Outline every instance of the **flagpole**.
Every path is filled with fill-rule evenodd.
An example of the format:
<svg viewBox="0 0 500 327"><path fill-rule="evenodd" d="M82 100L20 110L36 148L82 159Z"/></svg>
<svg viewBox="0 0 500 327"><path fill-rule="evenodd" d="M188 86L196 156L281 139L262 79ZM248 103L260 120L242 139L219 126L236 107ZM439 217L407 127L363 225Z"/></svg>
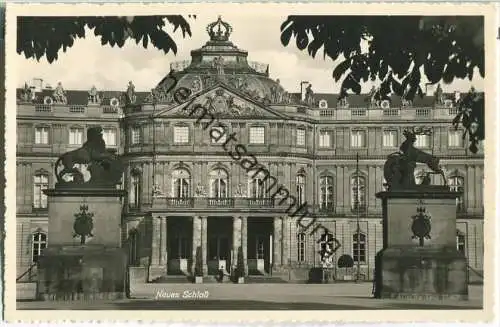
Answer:
<svg viewBox="0 0 500 327"><path fill-rule="evenodd" d="M359 282L360 272L360 208L359 175L359 153L356 153L356 200L355 198L356 203L357 215L356 214L357 234L357 265L356 282Z"/></svg>

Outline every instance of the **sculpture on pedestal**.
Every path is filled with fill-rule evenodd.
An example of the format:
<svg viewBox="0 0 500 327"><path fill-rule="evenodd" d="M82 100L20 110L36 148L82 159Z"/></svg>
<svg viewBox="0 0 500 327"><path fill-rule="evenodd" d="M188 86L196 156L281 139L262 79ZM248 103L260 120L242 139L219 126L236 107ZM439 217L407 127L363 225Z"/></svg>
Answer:
<svg viewBox="0 0 500 327"><path fill-rule="evenodd" d="M26 82L20 96L20 100L24 101L25 102L29 102L33 100L33 92L31 88L29 87L27 83Z"/></svg>
<svg viewBox="0 0 500 327"><path fill-rule="evenodd" d="M95 88L95 84L88 92L89 96L88 100L89 104L97 104L100 102L100 98L96 86Z"/></svg>
<svg viewBox="0 0 500 327"><path fill-rule="evenodd" d="M53 93L53 97L56 103L61 104L66 104L67 102L66 91L64 90L61 82L58 82L58 84Z"/></svg>
<svg viewBox="0 0 500 327"><path fill-rule="evenodd" d="M129 82L126 93L125 95L126 95L127 104L134 104L136 101L135 87L132 81L129 81Z"/></svg>
<svg viewBox="0 0 500 327"><path fill-rule="evenodd" d="M416 187L414 172L417 163L424 163L433 171L426 174L441 174L445 186L447 183L444 173L439 163L440 162L439 158L418 149L414 145L417 135L430 133L429 131L419 128L414 128L411 130L406 130L402 133L407 139L400 145L400 151L390 154L384 166L384 176L386 181L386 185L389 191L396 189L411 189Z"/></svg>
<svg viewBox="0 0 500 327"><path fill-rule="evenodd" d="M120 182L123 172L123 167L121 162L117 156L107 151L103 136L101 127L93 127L88 129L87 134L87 141L78 149L65 153L59 157L55 165L55 173L57 180L57 186L92 187L109 187L114 188Z"/></svg>

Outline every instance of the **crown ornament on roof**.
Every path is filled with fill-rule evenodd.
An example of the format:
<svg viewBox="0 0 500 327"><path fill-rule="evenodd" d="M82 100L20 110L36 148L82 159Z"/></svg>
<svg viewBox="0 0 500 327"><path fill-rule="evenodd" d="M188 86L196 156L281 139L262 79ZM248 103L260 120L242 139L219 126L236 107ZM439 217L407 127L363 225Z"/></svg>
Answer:
<svg viewBox="0 0 500 327"><path fill-rule="evenodd" d="M233 29L232 28L229 24L223 21L222 20L220 14L217 21L212 23L208 25L206 29L208 34L209 34L211 41L228 41Z"/></svg>

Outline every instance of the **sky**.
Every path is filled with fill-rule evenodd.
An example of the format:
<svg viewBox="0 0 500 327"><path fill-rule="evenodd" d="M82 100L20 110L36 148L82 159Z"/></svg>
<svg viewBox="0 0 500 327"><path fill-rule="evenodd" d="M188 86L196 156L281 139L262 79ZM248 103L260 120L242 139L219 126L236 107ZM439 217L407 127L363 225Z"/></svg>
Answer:
<svg viewBox="0 0 500 327"><path fill-rule="evenodd" d="M50 65L44 56L38 63L35 59L26 59L23 54L16 56L19 74L17 85L21 87L34 78L42 78L44 82L54 86L60 81L65 89L89 90L94 84L99 90L125 90L129 81L133 81L137 91L149 91L168 73L172 62L190 59L190 51L199 48L207 42L209 37L206 31L206 26L217 19L217 14L207 14L187 19L191 26L192 36L184 38L180 29L172 35L179 49L176 56L171 51L167 54L151 46L144 50L141 41L138 46L132 39L127 40L123 48L101 45L100 38L94 36L92 31L87 30L85 39L77 39L72 47L65 52L59 50L59 58ZM316 58L310 57L307 52L298 50L293 38L287 48L282 45L280 39L280 26L286 19L285 15L277 13L263 13L257 18L249 14L232 12L221 17L234 28L230 40L241 49L248 51L248 60L270 64L270 78L278 79L288 92L300 92L300 81L309 81L315 93L339 93L341 82L333 82L332 73L336 63L329 58L324 59L321 48ZM479 78L472 80L457 80L449 85L442 85L445 92L468 91L472 85L478 90L483 90L483 80ZM362 85L363 92L368 92L373 84L366 83ZM166 30L172 31L171 25Z"/></svg>

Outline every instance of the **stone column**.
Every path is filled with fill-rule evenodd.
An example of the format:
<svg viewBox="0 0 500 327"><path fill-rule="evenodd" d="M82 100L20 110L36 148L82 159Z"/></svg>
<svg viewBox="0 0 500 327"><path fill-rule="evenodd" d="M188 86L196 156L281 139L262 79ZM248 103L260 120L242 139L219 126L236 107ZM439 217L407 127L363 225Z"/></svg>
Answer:
<svg viewBox="0 0 500 327"><path fill-rule="evenodd" d="M237 266L238 258L239 247L241 246L242 238L242 221L241 217L235 216L233 219L232 247L233 251L233 256L231 264L234 268L235 267Z"/></svg>
<svg viewBox="0 0 500 327"><path fill-rule="evenodd" d="M282 265L281 257L282 253L281 254L282 250L281 244L282 240L282 218L280 217L274 217L274 222L273 243L273 267L276 268Z"/></svg>
<svg viewBox="0 0 500 327"><path fill-rule="evenodd" d="M192 267L191 271L194 276L195 274L197 255L198 248L202 251L201 234L202 236L202 222L201 217L197 216L193 216L192 218L193 222L192 241ZM200 253L202 256L202 252Z"/></svg>
<svg viewBox="0 0 500 327"><path fill-rule="evenodd" d="M151 256L148 279L148 281L152 281L158 278L167 274L166 255L166 236L167 232L166 227L166 217L153 216L152 217Z"/></svg>
<svg viewBox="0 0 500 327"><path fill-rule="evenodd" d="M150 265L155 266L159 266L160 264L161 249L160 248L161 226L161 222L162 218L157 216L152 215L152 236L151 241L152 239L151 249L152 253L151 254L151 260Z"/></svg>
<svg viewBox="0 0 500 327"><path fill-rule="evenodd" d="M161 217L160 224L160 252L159 265L167 267L166 266L168 262L167 253L167 217Z"/></svg>
<svg viewBox="0 0 500 327"><path fill-rule="evenodd" d="M245 277L246 276L248 275L247 247L248 235L248 217L244 216L242 217L241 218L241 244L243 252Z"/></svg>
<svg viewBox="0 0 500 327"><path fill-rule="evenodd" d="M207 216L202 216L201 218L200 216L201 222L201 235L200 240L201 238L202 258L203 270L203 274L205 277L208 273L207 258L207 249L208 245L207 236L207 228L208 224L207 220Z"/></svg>
<svg viewBox="0 0 500 327"><path fill-rule="evenodd" d="M289 262L289 257L290 237L289 220L287 216L283 216L285 217L282 217L282 236L281 243L282 257L281 261L283 265L287 265Z"/></svg>

